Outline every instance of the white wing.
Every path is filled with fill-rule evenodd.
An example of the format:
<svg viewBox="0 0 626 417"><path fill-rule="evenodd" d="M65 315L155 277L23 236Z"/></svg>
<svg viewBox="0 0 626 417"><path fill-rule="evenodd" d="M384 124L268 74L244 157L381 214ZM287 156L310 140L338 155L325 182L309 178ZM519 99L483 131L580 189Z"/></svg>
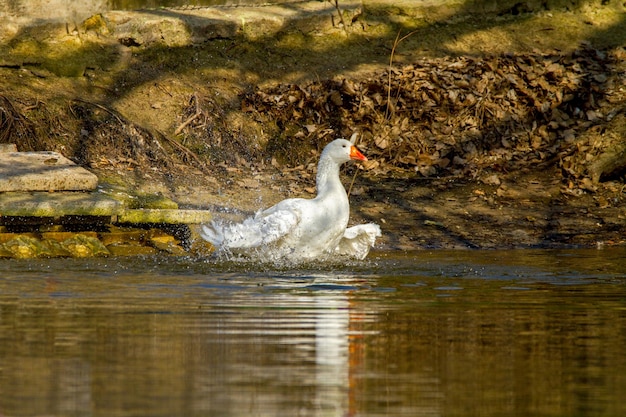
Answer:
<svg viewBox="0 0 626 417"><path fill-rule="evenodd" d="M208 224L201 225L200 232L200 236L205 240L211 243L214 247L218 248L221 247L224 240L223 227L224 226L220 223L213 220Z"/></svg>
<svg viewBox="0 0 626 417"><path fill-rule="evenodd" d="M374 246L377 237L382 236L380 226L373 223L358 225L346 229L342 238L335 250L335 254L348 256L363 260L369 252L370 248Z"/></svg>
<svg viewBox="0 0 626 417"><path fill-rule="evenodd" d="M207 225L203 225L201 229L201 236L218 248L235 249L250 249L271 244L282 238L295 228L300 220L299 211L290 206L285 204L281 204L273 207L263 212L259 212L253 217L248 218L241 223L231 223L227 224L217 221L213 221Z"/></svg>

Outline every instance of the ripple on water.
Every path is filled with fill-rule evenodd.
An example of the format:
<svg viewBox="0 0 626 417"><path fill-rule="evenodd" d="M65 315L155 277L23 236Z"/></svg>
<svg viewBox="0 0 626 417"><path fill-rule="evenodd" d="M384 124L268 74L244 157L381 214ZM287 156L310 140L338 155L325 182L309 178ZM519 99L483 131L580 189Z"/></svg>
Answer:
<svg viewBox="0 0 626 417"><path fill-rule="evenodd" d="M470 415L587 415L626 415L621 393L626 391L626 360L622 352L626 339L626 266L624 252L484 251L425 251L409 253L378 253L363 263L310 265L295 267L217 262L204 259L154 257L126 259L0 261L0 390L3 394L4 415L91 414L96 403L101 413L115 417L134 415Z"/></svg>

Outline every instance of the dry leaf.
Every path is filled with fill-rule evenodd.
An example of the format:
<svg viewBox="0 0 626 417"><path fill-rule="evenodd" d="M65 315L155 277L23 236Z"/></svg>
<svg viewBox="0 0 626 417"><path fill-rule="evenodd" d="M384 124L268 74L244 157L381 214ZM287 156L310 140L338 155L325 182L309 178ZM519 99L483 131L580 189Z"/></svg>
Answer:
<svg viewBox="0 0 626 417"><path fill-rule="evenodd" d="M578 181L584 172L585 155L597 156L597 147L571 149L592 127L615 114L602 107L609 100L612 81L617 76L611 65L619 60L620 50L606 54L585 45L571 54L510 54L482 59L464 57L423 58L409 65L376 74L365 80L325 80L299 85L280 85L246 94L242 99L242 109L259 117L273 120L286 131L297 132L289 136L299 141L312 140L319 149L335 135L349 136L354 130L364 133L360 142L369 157L378 159L377 169L395 167L415 169L425 175L444 174L477 176L485 168L493 167L511 172L519 167L515 164L548 162L561 164L564 175L570 175ZM429 155L433 160L424 162L420 155ZM286 145L286 158L293 157ZM362 166L366 169L374 169L374 164ZM393 99L387 103L388 91ZM294 165L303 161L290 160ZM624 85L617 81L616 88ZM333 126L336 130L322 127Z"/></svg>
<svg viewBox="0 0 626 417"><path fill-rule="evenodd" d="M377 147L384 150L385 149L389 146L388 138L379 136L375 138L375 143Z"/></svg>
<svg viewBox="0 0 626 417"><path fill-rule="evenodd" d="M501 183L501 181L498 175L494 174L487 177L481 179L481 180L484 184L491 185L500 185Z"/></svg>

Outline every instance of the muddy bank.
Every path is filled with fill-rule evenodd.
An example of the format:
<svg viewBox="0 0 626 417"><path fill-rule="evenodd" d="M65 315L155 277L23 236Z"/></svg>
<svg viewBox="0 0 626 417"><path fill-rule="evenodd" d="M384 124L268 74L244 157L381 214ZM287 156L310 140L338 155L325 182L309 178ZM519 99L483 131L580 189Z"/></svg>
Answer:
<svg viewBox="0 0 626 417"><path fill-rule="evenodd" d="M624 49L626 34L623 5L610 2L519 10L511 7L477 15L468 5L427 8L381 2L362 5L347 4L341 19L334 8L299 16L261 26L236 26L193 14L194 27L181 17L177 26L165 26L153 12L153 24L139 27L119 14L94 16L74 28L44 31L34 26L3 40L1 125L0 142L15 142L21 150L56 150L91 170L104 182L139 192L167 195L184 207L253 211L290 195L311 196L318 150L333 137L358 134L359 146L373 161L359 168L351 195L354 221L376 221L383 227L383 246L390 248L480 248L622 244L624 239L624 151L620 146L624 131ZM174 19L194 12L167 11L166 18ZM344 177L348 186L356 169L348 166ZM199 27L218 28L197 38Z"/></svg>

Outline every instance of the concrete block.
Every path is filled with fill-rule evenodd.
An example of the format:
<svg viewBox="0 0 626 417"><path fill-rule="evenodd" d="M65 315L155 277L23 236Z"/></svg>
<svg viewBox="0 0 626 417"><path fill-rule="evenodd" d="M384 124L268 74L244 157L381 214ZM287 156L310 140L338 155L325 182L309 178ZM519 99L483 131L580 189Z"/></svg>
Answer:
<svg viewBox="0 0 626 417"><path fill-rule="evenodd" d="M93 174L58 153L45 151L47 152L0 152L0 192L21 191L87 191L94 190L98 183L98 178Z"/></svg>
<svg viewBox="0 0 626 417"><path fill-rule="evenodd" d="M0 143L0 153L11 152L17 152L17 149L16 144L10 143Z"/></svg>
<svg viewBox="0 0 626 417"><path fill-rule="evenodd" d="M87 193L65 192L51 193L35 192L31 193L23 192L14 192L0 195L0 216L46 217L75 216L115 216L123 210L123 204L105 195L97 193Z"/></svg>
<svg viewBox="0 0 626 417"><path fill-rule="evenodd" d="M212 218L211 212L204 210L170 210L164 209L160 210L156 209L138 209L136 210L126 210L118 216L118 223L129 223L140 224L144 223L165 224L200 224L209 222Z"/></svg>

